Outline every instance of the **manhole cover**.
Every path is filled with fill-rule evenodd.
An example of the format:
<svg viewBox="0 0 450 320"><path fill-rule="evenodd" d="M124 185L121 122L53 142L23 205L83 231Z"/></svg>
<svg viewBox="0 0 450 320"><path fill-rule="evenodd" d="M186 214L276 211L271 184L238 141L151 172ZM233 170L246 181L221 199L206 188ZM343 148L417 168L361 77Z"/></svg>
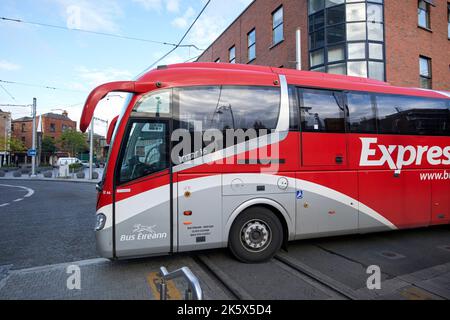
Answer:
<svg viewBox="0 0 450 320"><path fill-rule="evenodd" d="M380 255L386 258L394 260L399 259L405 258L405 256L395 252L389 251L384 251L379 253Z"/></svg>

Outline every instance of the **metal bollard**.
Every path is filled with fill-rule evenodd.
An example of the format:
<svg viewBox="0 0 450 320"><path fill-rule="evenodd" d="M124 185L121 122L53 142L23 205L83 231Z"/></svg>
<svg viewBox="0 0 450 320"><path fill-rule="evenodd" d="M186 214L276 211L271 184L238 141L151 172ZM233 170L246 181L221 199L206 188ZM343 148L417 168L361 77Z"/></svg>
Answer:
<svg viewBox="0 0 450 320"><path fill-rule="evenodd" d="M161 282L159 286L160 288L160 300L167 300L167 286L164 278L161 278Z"/></svg>
<svg viewBox="0 0 450 320"><path fill-rule="evenodd" d="M198 279L192 272L188 267L183 267L174 271L169 273L165 267L160 267L160 275L161 279L160 288L160 300L167 300L167 286L166 281L177 278L183 278L188 284L188 288L185 292L185 300L202 300L203 298L202 290Z"/></svg>

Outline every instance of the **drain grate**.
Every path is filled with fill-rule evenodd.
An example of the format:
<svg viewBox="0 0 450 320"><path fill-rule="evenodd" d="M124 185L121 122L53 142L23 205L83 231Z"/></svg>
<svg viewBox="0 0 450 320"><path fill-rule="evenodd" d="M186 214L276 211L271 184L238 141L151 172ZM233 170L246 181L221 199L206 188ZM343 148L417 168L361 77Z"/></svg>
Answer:
<svg viewBox="0 0 450 320"><path fill-rule="evenodd" d="M394 260L405 258L405 256L395 252L391 251L383 251L378 254L382 256L389 259Z"/></svg>

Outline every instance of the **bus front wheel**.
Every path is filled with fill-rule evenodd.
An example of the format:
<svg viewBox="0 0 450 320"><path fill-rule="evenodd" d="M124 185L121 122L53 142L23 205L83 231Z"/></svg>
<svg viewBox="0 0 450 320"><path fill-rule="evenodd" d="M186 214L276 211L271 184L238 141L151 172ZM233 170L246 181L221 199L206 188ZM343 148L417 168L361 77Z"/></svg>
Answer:
<svg viewBox="0 0 450 320"><path fill-rule="evenodd" d="M278 251L281 247L283 239L283 229L279 220L272 211L264 207L251 207L238 216L232 225L229 236L229 247L233 255L238 259L246 263L254 263L263 262L271 259Z"/></svg>

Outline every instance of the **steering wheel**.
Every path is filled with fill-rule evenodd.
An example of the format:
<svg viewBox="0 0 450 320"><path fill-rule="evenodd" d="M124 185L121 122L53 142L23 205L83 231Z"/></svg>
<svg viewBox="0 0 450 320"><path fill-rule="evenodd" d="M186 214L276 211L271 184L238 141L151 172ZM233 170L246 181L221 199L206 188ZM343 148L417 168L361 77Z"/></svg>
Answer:
<svg viewBox="0 0 450 320"><path fill-rule="evenodd" d="M144 162L146 165L149 161L147 160L149 160L149 156L155 154L157 154L160 158L160 155L158 151L160 151L157 149L159 149L158 147L154 147L150 149L148 149L150 150L146 153ZM158 163L159 161L161 159L158 159Z"/></svg>

